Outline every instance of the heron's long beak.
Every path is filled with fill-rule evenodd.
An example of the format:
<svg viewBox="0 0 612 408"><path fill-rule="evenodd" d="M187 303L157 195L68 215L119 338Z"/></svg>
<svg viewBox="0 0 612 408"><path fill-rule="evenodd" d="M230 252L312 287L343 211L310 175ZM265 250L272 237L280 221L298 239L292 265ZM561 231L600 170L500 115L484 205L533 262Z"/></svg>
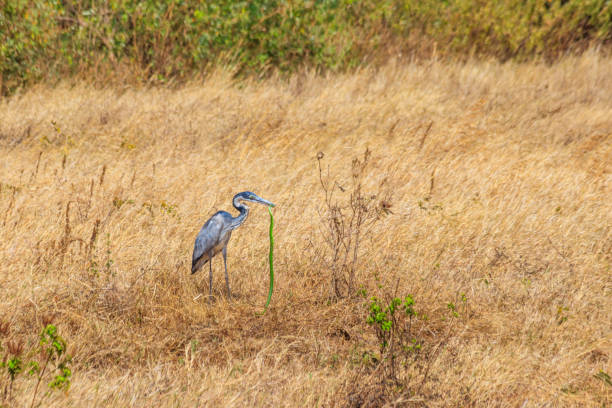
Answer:
<svg viewBox="0 0 612 408"><path fill-rule="evenodd" d="M264 199L260 197L258 197L257 202L263 204L273 207L275 207L275 204L271 203L271 202Z"/></svg>

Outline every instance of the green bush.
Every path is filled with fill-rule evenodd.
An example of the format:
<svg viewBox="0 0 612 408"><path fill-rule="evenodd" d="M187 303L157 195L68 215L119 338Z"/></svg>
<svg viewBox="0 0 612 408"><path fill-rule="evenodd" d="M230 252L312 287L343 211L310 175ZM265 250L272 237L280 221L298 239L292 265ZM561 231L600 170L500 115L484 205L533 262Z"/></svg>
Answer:
<svg viewBox="0 0 612 408"><path fill-rule="evenodd" d="M14 401L13 387L20 374L25 373L24 368L29 368L27 371L28 377L33 377L35 385L31 395L30 406L34 408L40 384L45 379L50 380L47 386L51 389L63 390L67 392L71 384L72 371L70 367L72 361L71 356L66 353L67 342L59 335L57 327L52 324L45 324L39 336L38 345L26 351L24 339L0 342L0 400L0 407L11 406ZM0 339L4 340L9 332L10 324L6 322L0 321ZM43 399L49 394L44 392ZM43 320L51 320L47 316ZM6 345L6 349L2 346L2 342ZM31 360L25 365L26 359Z"/></svg>
<svg viewBox="0 0 612 408"><path fill-rule="evenodd" d="M238 75L264 76L273 71L289 72L301 66L330 70L347 69L380 54L384 56L392 49L409 53L430 52L433 44L440 53L458 54L471 53L507 58L525 58L537 55L553 58L569 50L580 50L593 43L608 44L611 38L612 3L606 0L526 0L485 1L481 0L260 0L245 1L213 0L205 2L193 0L0 0L0 87L4 95L21 86L42 80L53 80L78 75L89 78L95 73L98 80L128 73L136 80L158 82L193 77L219 65L231 66Z"/></svg>
<svg viewBox="0 0 612 408"><path fill-rule="evenodd" d="M406 36L415 30L423 36L434 40L442 51L491 55L502 59L517 58L522 59L538 55L549 59L553 59L568 51L581 50L596 43L607 43L612 39L610 31L612 20L612 3L606 0L501 0L497 1L475 0L449 0L445 1L433 0L403 1L399 9L395 29L399 36Z"/></svg>

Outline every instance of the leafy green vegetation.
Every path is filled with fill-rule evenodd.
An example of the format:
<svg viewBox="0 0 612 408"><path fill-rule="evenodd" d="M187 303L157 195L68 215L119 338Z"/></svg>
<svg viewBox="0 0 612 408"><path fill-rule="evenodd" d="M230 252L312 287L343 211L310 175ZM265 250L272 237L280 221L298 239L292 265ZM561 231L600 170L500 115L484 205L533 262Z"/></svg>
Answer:
<svg viewBox="0 0 612 408"><path fill-rule="evenodd" d="M381 350L384 352L389 345L392 337L397 336L398 318L394 313L401 308L410 320L416 314L413 308L415 302L410 294L403 299L395 297L385 306L381 300L373 296L369 305L369 314L366 320L367 324L375 328L377 336L380 341Z"/></svg>
<svg viewBox="0 0 612 408"><path fill-rule="evenodd" d="M273 71L289 72L304 65L327 70L347 69L360 63L400 52L405 55L431 55L434 49L438 53L474 53L506 59L542 55L553 58L567 51L584 49L588 45L609 43L611 38L612 4L604 0L531 0L527 1L505 0L494 2L479 0L298 0L210 1L146 0L76 1L66 0L14 0L0 3L0 87L3 93L40 80L51 80L77 75L89 78L95 72L97 81L124 75L139 81L159 83L196 76L217 65L231 66L237 74L261 76Z"/></svg>
<svg viewBox="0 0 612 408"><path fill-rule="evenodd" d="M384 299L372 296L366 305L368 312L366 323L374 329L380 348L379 358L373 353L368 354L368 360L372 361L377 367L374 371L381 369L380 384L388 386L392 394L394 389L405 387L407 383L399 377L400 368L415 364L423 348L422 340L415 334L412 325L413 319L420 318L414 308L415 300L410 294L403 298L395 297Z"/></svg>
<svg viewBox="0 0 612 408"><path fill-rule="evenodd" d="M56 326L52 324L46 324L39 336L38 345L25 352L25 341L6 341L6 351L0 343L0 379L6 379L2 369L5 368L8 380L1 388L0 397L0 407L5 403L10 405L13 401L13 385L15 381L24 370L24 362L22 358L31 360L26 364L28 377L34 377L36 383L32 393L30 407L34 407L40 384L45 378L50 380L47 386L51 389L68 391L71 383L72 371L70 367L72 357L66 353L66 342L59 334ZM10 327L8 323L0 321L0 334L2 338L7 337ZM46 316L44 320L50 320Z"/></svg>

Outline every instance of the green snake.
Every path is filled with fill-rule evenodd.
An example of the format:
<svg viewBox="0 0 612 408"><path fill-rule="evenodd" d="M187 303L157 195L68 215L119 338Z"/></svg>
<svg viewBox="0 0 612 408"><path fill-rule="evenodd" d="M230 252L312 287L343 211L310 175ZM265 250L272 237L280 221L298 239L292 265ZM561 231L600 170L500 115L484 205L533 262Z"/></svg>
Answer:
<svg viewBox="0 0 612 408"><path fill-rule="evenodd" d="M269 235L270 239L269 260L270 280L269 291L267 301L265 305L263 313L266 311L270 303L273 291L274 283L274 278L273 255L273 245L274 247L273 231L274 221L271 207L267 207L270 215L270 224Z"/></svg>

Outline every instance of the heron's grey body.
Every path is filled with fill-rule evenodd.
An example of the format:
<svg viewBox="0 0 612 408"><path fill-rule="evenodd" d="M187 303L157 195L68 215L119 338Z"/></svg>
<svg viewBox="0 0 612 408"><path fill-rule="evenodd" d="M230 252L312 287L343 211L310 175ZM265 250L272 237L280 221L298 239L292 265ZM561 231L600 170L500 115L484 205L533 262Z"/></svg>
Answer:
<svg viewBox="0 0 612 408"><path fill-rule="evenodd" d="M225 226L229 224L233 218L230 214L224 211L220 211L215 214L205 223L197 237L195 242L192 263L192 273L196 272L203 266L213 257L219 253L222 249L226 247L231 235L231 230L225 231Z"/></svg>
<svg viewBox="0 0 612 408"><path fill-rule="evenodd" d="M240 213L237 217L233 217L228 212L220 211L214 214L204 225L196 237L192 259L192 275L199 270L209 261L209 295L212 299L212 258L222 251L224 260L226 284L229 298L230 292L229 279L227 269L227 245L231 236L232 231L243 223L248 215L250 209L243 202L253 202L273 206L274 204L250 192L242 192L233 197L233 205Z"/></svg>

